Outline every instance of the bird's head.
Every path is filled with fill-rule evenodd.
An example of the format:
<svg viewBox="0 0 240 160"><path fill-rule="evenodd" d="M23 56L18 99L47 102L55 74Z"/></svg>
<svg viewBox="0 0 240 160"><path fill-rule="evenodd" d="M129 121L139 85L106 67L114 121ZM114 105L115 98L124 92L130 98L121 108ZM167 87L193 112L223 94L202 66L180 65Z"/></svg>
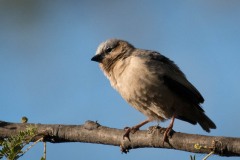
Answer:
<svg viewBox="0 0 240 160"><path fill-rule="evenodd" d="M135 48L129 43L125 41L117 39L110 39L106 41L102 43L101 43L97 49L96 54L91 60L94 61L99 62L102 69L108 69L112 68L117 61L123 59L121 58L125 58L130 55L131 51Z"/></svg>

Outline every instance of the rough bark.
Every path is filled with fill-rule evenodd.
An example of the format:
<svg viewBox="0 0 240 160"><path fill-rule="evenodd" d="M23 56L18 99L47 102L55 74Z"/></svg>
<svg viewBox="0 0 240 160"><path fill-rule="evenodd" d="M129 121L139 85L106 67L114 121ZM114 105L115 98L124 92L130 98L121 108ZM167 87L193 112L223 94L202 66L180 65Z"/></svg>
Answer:
<svg viewBox="0 0 240 160"><path fill-rule="evenodd" d="M39 136L44 136L44 140L48 142L54 143L73 142L81 142L103 144L107 145L120 146L121 151L127 152L131 149L144 148L164 148L180 150L196 153L207 153L214 152L214 154L222 156L240 156L240 138L198 135L182 133L173 131L168 143L163 143L163 134L165 130L164 128L156 127L150 127L148 131L138 131L134 134L130 134L130 142L127 138L123 139L124 130L116 129L103 126L96 122L91 121L87 121L82 125L73 125L51 124L42 124L20 123L12 123L8 122L0 121L0 139L6 138L12 135L18 134L20 130L25 130L26 127L30 125L36 127L39 134Z"/></svg>

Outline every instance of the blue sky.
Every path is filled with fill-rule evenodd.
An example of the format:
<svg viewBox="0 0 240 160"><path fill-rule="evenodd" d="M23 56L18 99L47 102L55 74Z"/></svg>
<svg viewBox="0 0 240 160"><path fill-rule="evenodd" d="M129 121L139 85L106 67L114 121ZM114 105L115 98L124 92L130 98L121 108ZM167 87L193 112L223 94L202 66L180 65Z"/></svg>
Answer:
<svg viewBox="0 0 240 160"><path fill-rule="evenodd" d="M205 99L203 107L207 114L217 124L217 129L208 134L199 127L177 120L173 130L189 133L221 136L240 137L240 118L239 113L240 69L240 43L240 0L208 0L194 1L188 0L114 1L105 0L101 1L60 1L0 0L0 114L1 120L19 122L22 116L27 116L32 123L62 124L82 124L87 120L96 120L103 125L116 128L121 128L134 125L145 119L143 115L129 106L111 86L100 70L97 64L90 60L99 44L109 38L119 38L131 42L135 47L158 51L173 60L179 66L189 79L203 95ZM77 143L67 143L63 144L48 144L47 153L48 159L140 159L188 159L192 153L180 151L161 149L143 149L131 150L128 155L121 154L118 147L93 144ZM40 159L42 152L42 144L39 144L21 159ZM238 159L236 158L223 158L214 155L210 160ZM198 154L196 159L202 159L204 155ZM159 124L167 127L169 121ZM155 122L148 125L156 125Z"/></svg>

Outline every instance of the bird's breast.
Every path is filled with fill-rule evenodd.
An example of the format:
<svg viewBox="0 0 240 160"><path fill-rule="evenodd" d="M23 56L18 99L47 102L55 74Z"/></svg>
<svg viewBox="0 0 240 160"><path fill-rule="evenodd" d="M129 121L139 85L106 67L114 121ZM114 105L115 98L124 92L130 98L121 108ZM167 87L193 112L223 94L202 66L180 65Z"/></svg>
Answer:
<svg viewBox="0 0 240 160"><path fill-rule="evenodd" d="M130 58L118 64L117 64L114 69L113 74L114 72L114 77L116 81L115 87L124 97L129 96L133 94L146 93L149 88L151 88L151 86L155 85L154 81L155 81L156 76L152 75L148 70L145 64L139 59Z"/></svg>
<svg viewBox="0 0 240 160"><path fill-rule="evenodd" d="M135 108L147 116L154 119L162 119L158 117L166 119L170 116L165 112L166 108L171 106L172 100L167 100L166 97L169 98L168 94L170 94L168 88L164 84L163 80L160 75L161 71L158 71L158 74L150 71L144 62L140 59L134 58L136 59L129 59L123 63L116 64L114 68L112 77L110 79L111 85L120 93L123 98Z"/></svg>

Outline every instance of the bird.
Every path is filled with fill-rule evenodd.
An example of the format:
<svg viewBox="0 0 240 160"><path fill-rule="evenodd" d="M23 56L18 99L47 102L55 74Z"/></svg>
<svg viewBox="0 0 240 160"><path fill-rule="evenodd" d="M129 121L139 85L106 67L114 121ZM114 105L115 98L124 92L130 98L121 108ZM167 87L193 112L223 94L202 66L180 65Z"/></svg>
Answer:
<svg viewBox="0 0 240 160"><path fill-rule="evenodd" d="M147 119L140 123L130 128L130 127L125 128L127 132L122 136L129 138L129 133L134 133L140 129L144 125L153 121L162 122L171 119L169 126L166 129L164 133L163 142L168 140L169 133L172 131L175 119L182 120L194 125L199 124L205 132L210 132L210 129L216 129L216 125L214 123L205 113L201 105L204 101L203 97L200 93L187 79L185 75L173 61L156 51L135 48L132 44L124 40L118 39L108 39L97 47L96 54L90 59L93 61L98 62L100 67L104 74L109 80L112 87L117 90L124 99L133 107L145 115Z"/></svg>

